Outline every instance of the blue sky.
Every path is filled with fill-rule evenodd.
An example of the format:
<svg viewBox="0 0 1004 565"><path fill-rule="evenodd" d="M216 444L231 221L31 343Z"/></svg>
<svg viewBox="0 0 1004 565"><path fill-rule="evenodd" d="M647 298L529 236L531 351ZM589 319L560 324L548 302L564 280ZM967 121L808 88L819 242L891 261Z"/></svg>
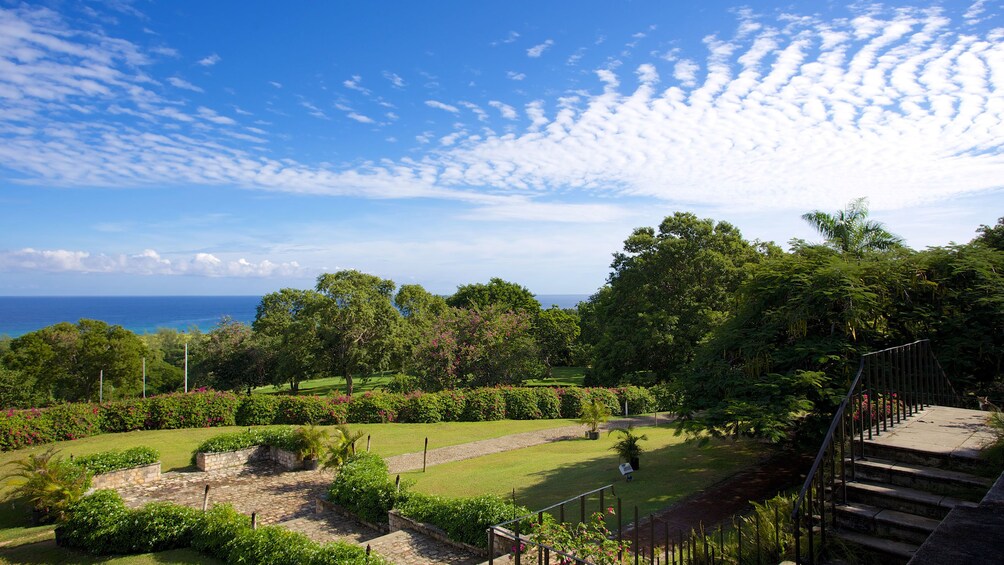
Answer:
<svg viewBox="0 0 1004 565"><path fill-rule="evenodd" d="M868 196L873 216L916 248L970 240L979 224L993 224L1004 212L1004 8L1001 1L855 3L829 2L275 2L0 2L0 295L258 294L286 287L309 287L320 272L354 268L442 293L498 275L539 293L591 293L605 282L611 258L634 227L653 225L677 210L732 222L748 237L779 242L816 236L798 217L809 209L837 210L855 197Z"/></svg>

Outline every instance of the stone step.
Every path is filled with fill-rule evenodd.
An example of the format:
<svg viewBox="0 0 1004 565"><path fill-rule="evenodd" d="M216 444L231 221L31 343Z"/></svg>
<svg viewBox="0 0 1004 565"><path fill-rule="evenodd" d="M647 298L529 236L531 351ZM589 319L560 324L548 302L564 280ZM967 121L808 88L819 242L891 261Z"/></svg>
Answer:
<svg viewBox="0 0 1004 565"><path fill-rule="evenodd" d="M836 507L837 521L840 526L850 530L895 540L921 545L929 536L939 524L939 520L892 510L857 503L853 504L840 505Z"/></svg>
<svg viewBox="0 0 1004 565"><path fill-rule="evenodd" d="M976 502L980 501L992 484L992 479L967 473L873 457L865 460L855 460L853 464L855 479L866 480L913 488L935 493L954 496L961 499ZM850 473L850 463L848 459L848 473Z"/></svg>
<svg viewBox="0 0 1004 565"><path fill-rule="evenodd" d="M843 530L835 530L831 534L849 545L857 547L868 552L882 557L883 565L906 564L918 550L919 546L911 543L890 540L876 537L862 533Z"/></svg>
<svg viewBox="0 0 1004 565"><path fill-rule="evenodd" d="M914 465L918 465L967 473L979 473L986 469L986 464L979 456L978 451L969 449L957 449L949 451L934 451L927 449L915 449L903 446L896 446L865 440L863 452L866 458L876 458Z"/></svg>
<svg viewBox="0 0 1004 565"><path fill-rule="evenodd" d="M349 518L330 511L322 511L295 519L277 523L277 525L305 535L312 540L319 543L338 541L363 545L368 541L379 537L382 533L359 523Z"/></svg>
<svg viewBox="0 0 1004 565"><path fill-rule="evenodd" d="M860 503L940 520L957 506L966 506L975 507L976 503L961 500L950 496L932 493L907 487L858 481L847 482L847 495L849 503Z"/></svg>
<svg viewBox="0 0 1004 565"><path fill-rule="evenodd" d="M396 565L475 565L482 562L484 558L443 543L422 534L409 530L401 529L368 541L365 545L369 547L371 551L380 555Z"/></svg>

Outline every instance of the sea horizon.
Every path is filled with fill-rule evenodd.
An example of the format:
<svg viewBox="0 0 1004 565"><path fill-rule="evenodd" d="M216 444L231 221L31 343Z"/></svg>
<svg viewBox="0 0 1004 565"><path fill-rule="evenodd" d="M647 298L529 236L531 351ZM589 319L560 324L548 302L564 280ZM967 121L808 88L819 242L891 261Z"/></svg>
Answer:
<svg viewBox="0 0 1004 565"><path fill-rule="evenodd" d="M94 319L121 326L137 334L153 333L162 328L185 330L196 328L203 332L208 331L225 317L248 324L253 321L262 295L90 295L60 296L0 296L0 336L17 337L62 322L76 323L81 319ZM541 294L535 296L545 309L554 304L561 308L574 308L578 302L588 299L589 294Z"/></svg>

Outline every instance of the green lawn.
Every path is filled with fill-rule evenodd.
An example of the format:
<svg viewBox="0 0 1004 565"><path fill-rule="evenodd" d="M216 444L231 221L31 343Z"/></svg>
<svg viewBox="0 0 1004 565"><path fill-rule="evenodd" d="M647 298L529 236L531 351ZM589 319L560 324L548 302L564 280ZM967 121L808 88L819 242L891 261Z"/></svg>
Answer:
<svg viewBox="0 0 1004 565"><path fill-rule="evenodd" d="M525 386L558 386L573 387L582 386L585 373L585 367L554 367L550 378L526 380ZM345 379L341 377L329 377L325 378L301 381L298 394L303 395L347 394ZM384 388L391 382L392 376L385 374L376 374L363 378L357 378L354 382L354 394ZM270 385L254 389L253 393L266 394L291 394L289 384L278 387Z"/></svg>
<svg viewBox="0 0 1004 565"><path fill-rule="evenodd" d="M429 438L429 449L511 434L576 424L574 420L558 419L554 420L537 420L482 422L453 422L433 424L349 424L352 431L358 430L371 436L371 449L384 457L422 450L425 437ZM190 453L206 439L224 433L247 429L242 427L220 427L172 430L138 431L114 434L105 434L77 440L60 442L11 452L0 453L0 468L12 461L24 458L30 453L38 453L52 446L59 450L61 456L81 456L109 450L145 446L157 448L160 452L163 472L190 469ZM360 441L359 448L365 448L366 437Z"/></svg>
<svg viewBox="0 0 1004 565"><path fill-rule="evenodd" d="M622 498L623 512L630 515L637 504L642 515L661 509L748 466L765 455L763 445L746 442L711 441L706 447L699 447L675 434L675 425L638 428L650 438L642 443L645 450L640 457L640 467L629 484L619 473L617 456L609 449L617 437L604 435L597 441L581 440L552 443L430 467L426 473L418 471L401 474L403 479L415 480L414 489L420 492L450 496L469 496L488 492L511 497L514 488L518 502L535 510L608 484L614 484L617 495ZM574 506L573 511L578 514L578 506Z"/></svg>
<svg viewBox="0 0 1004 565"><path fill-rule="evenodd" d="M68 550L57 546L53 539L43 542L0 548L0 563L19 564L106 564L129 565L178 564L217 564L221 562L187 548L156 553L114 557L96 557L86 553Z"/></svg>

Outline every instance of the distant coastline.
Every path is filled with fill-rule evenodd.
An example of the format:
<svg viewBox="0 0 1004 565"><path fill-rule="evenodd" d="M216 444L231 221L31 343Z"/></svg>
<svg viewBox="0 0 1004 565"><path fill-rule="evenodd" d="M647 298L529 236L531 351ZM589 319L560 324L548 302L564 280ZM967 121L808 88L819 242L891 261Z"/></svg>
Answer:
<svg viewBox="0 0 1004 565"><path fill-rule="evenodd" d="M120 325L138 334L155 332L159 328L185 330L194 327L207 332L226 315L237 321L250 323L254 318L261 296L50 296L0 297L0 335L16 337L59 322L77 322L80 318L98 319L114 325ZM536 297L546 309L553 304L563 308L574 308L578 302L588 299L588 294L541 294Z"/></svg>

